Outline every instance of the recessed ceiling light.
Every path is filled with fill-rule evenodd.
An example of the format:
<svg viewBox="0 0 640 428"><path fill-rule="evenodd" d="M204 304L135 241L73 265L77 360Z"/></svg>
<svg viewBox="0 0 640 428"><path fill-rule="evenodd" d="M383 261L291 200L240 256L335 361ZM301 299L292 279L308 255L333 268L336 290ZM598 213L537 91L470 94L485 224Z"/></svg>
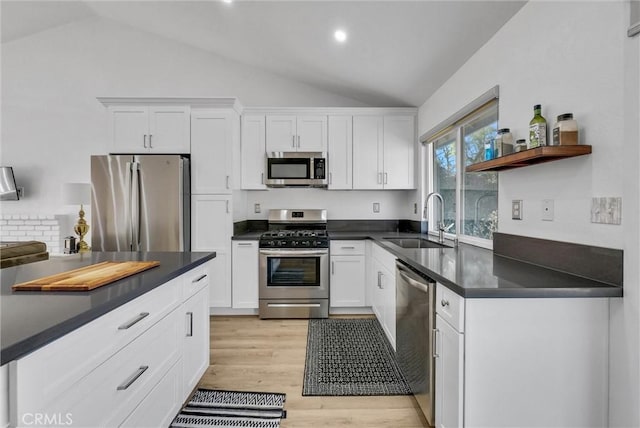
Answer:
<svg viewBox="0 0 640 428"><path fill-rule="evenodd" d="M343 43L346 41L347 37L347 35L345 31L343 30L337 30L334 32L334 36L335 40L341 43Z"/></svg>
<svg viewBox="0 0 640 428"><path fill-rule="evenodd" d="M230 4L234 1L232 0L222 0L223 2L227 4Z"/></svg>

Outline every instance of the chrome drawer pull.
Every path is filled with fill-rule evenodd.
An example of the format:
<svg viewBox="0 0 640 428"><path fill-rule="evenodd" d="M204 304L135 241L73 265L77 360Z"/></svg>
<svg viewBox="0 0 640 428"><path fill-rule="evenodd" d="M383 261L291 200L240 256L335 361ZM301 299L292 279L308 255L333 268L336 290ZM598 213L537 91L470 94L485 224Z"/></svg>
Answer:
<svg viewBox="0 0 640 428"><path fill-rule="evenodd" d="M202 280L207 277L207 274L204 274L202 275L196 279L191 281L193 282L191 283L196 283L201 281Z"/></svg>
<svg viewBox="0 0 640 428"><path fill-rule="evenodd" d="M439 355L437 351L437 336L439 332L439 330L435 328L433 329L432 330L433 333L432 338L432 354L433 358L439 358Z"/></svg>
<svg viewBox="0 0 640 428"><path fill-rule="evenodd" d="M355 247L353 246L341 246L341 249L355 249Z"/></svg>
<svg viewBox="0 0 640 428"><path fill-rule="evenodd" d="M441 301L441 305L442 307L446 307L449 306L449 301L442 299Z"/></svg>
<svg viewBox="0 0 640 428"><path fill-rule="evenodd" d="M253 243L238 243L238 246L253 246Z"/></svg>
<svg viewBox="0 0 640 428"><path fill-rule="evenodd" d="M125 390L129 388L149 367L150 366L140 366L138 370L130 377L123 383L117 387L117 390Z"/></svg>
<svg viewBox="0 0 640 428"><path fill-rule="evenodd" d="M317 308L321 307L321 303L268 303L267 306L271 308Z"/></svg>
<svg viewBox="0 0 640 428"><path fill-rule="evenodd" d="M123 324L118 327L119 330L124 330L128 329L149 315L149 313L147 312L142 312L137 316L133 319L128 322Z"/></svg>

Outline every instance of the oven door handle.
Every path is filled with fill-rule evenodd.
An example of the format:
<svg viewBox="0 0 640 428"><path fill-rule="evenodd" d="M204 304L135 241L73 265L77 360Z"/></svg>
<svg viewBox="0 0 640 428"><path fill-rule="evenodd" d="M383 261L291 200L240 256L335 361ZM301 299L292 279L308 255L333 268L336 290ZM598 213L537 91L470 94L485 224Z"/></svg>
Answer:
<svg viewBox="0 0 640 428"><path fill-rule="evenodd" d="M270 256L278 256L285 257L289 256L318 255L328 255L328 250L314 250L284 249L280 249L276 250L259 250L259 254Z"/></svg>

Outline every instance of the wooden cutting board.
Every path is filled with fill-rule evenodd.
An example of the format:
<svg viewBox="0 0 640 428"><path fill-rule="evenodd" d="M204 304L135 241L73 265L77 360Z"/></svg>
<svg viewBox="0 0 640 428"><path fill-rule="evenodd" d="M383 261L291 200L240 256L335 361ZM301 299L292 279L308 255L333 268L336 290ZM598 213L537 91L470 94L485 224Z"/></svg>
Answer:
<svg viewBox="0 0 640 428"><path fill-rule="evenodd" d="M107 261L100 263L22 283L16 284L11 287L15 291L88 291L160 265L160 261Z"/></svg>

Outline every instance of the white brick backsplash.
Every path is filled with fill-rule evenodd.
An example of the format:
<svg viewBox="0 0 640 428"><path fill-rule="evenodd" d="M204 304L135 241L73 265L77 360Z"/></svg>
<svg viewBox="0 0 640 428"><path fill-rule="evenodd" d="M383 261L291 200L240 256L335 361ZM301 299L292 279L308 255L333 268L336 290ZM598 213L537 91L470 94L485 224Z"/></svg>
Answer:
<svg viewBox="0 0 640 428"><path fill-rule="evenodd" d="M26 214L2 214L0 222L0 239L8 241L24 241L35 240L43 242L47 245L47 249L51 254L61 253L62 249L60 226L60 222L64 217L48 214L28 213Z"/></svg>

